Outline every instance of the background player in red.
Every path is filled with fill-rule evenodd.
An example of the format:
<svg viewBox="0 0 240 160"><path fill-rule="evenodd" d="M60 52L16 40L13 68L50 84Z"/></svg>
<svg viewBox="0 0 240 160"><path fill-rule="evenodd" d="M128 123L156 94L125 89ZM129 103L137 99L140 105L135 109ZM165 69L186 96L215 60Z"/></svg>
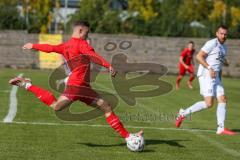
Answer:
<svg viewBox="0 0 240 160"><path fill-rule="evenodd" d="M51 107L56 111L60 111L69 106L75 101L79 100L91 106L96 107L103 111L106 118L107 123L122 137L127 141L130 134L124 127L118 117L114 113L110 104L103 99L91 88L90 83L90 66L91 62L98 64L107 68L113 77L115 77L116 73L112 66L105 60L96 53L91 45L87 43L86 38L87 40L89 29L89 24L86 22L76 22L73 28L73 33L71 38L66 42L58 45L40 44L36 44L28 43L23 46L23 49L33 49L38 50L49 53L54 52L61 54L64 58L67 65L70 71L69 76L66 87L62 95L57 99L54 96L50 91L44 89L32 84L30 79L22 78L17 77L10 80L9 83L24 88L28 91L32 93L41 101L47 105ZM142 130L138 133L138 135L142 136Z"/></svg>
<svg viewBox="0 0 240 160"><path fill-rule="evenodd" d="M193 55L195 51L194 46L194 42L189 40L187 48L184 49L181 53L179 60L179 74L176 81L176 89L178 90L180 86L180 83L182 79L186 72L186 71L189 72L190 76L190 77L187 83L188 87L191 89L193 88L192 83L195 77L194 74L194 68Z"/></svg>

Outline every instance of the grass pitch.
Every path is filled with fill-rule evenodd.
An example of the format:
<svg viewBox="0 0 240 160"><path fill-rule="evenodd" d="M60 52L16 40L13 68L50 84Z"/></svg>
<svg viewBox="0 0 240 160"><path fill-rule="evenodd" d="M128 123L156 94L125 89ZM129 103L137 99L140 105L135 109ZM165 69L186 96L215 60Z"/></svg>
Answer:
<svg viewBox="0 0 240 160"><path fill-rule="evenodd" d="M147 98L137 98L137 104L133 107L129 106L118 97L119 102L115 110L131 133L136 132L143 128L146 144L144 152L138 153L130 152L126 147L124 140L119 137L105 122L105 118L101 117L85 122L74 122L64 121L58 118L53 111L41 103L31 94L23 90L19 89L17 93L17 113L13 123L0 123L0 159L9 160L33 159L50 160L69 160L82 159L87 160L116 159L135 159L139 160L143 159L154 160L158 159L171 160L196 160L236 160L240 158L240 135L232 136L218 136L215 134L216 126L216 106L208 110L203 111L193 115L190 119L185 120L181 129L176 129L174 125L174 117L180 107L187 107L200 100L199 89L197 80L194 81L194 90L189 90L186 86L186 79L181 84L181 89L178 91L173 90L167 94L155 97ZM8 80L20 73L24 73L24 77L30 77L35 84L50 90L48 83L48 76L50 72L46 71L32 70L22 70L0 69L0 117L2 122L9 111L9 97L12 86L8 85ZM223 78L226 93L228 98L228 105L226 126L238 132L240 131L240 110L239 89L240 91L239 79ZM106 91L117 95L107 74L100 74L93 86L98 89ZM89 108L80 102L77 102L71 107L71 111L75 113L87 111ZM174 86L176 77L172 76L166 76L162 78Z"/></svg>

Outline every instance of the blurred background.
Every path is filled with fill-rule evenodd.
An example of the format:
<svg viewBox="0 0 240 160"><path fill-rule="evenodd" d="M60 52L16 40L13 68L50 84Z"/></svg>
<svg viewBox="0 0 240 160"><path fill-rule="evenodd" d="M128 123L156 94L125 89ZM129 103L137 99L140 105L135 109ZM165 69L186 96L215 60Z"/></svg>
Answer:
<svg viewBox="0 0 240 160"><path fill-rule="evenodd" d="M240 0L0 0L0 11L0 67L23 68L53 68L60 64L60 58L46 58L46 55L36 54L22 54L21 46L26 42L41 43L60 43L67 40L70 36L73 22L79 20L84 20L89 22L91 26L91 43L97 51L105 58L110 61L114 54L123 51L115 46L115 50L105 50L109 42L113 42L117 46L121 42L126 40L131 42L131 47L125 51L128 55L128 61L137 63L146 62L160 63L166 65L171 73L175 74L178 71L177 66L179 54L186 45L189 40L193 40L196 44L197 52L207 39L215 36L216 27L221 24L226 24L229 28L229 38L232 39L228 41L230 66L224 72L225 75L232 76L240 76L240 59L238 49L239 44L237 40L240 34ZM40 65L44 61L47 63L54 62L54 64L49 65Z"/></svg>
<svg viewBox="0 0 240 160"><path fill-rule="evenodd" d="M240 53L239 41L240 31L240 0L0 0L0 143L0 160L28 160L32 159L51 160L73 160L77 159L92 160L104 160L108 159L121 160L125 159L150 160L182 160L239 160L240 154L240 136L234 136L228 137L215 135L216 125L216 107L185 119L183 129L175 129L175 122L176 114L181 107L185 108L200 100L198 79L193 81L194 90L187 87L188 76L181 81L181 89L177 91L174 88L178 72L179 57L183 49L187 47L188 41L194 41L196 50L195 56L205 42L215 37L216 27L221 24L229 26L229 37L227 41L229 66L224 66L223 71L224 76L223 81L228 101L226 126L240 134L240 114L239 103ZM58 44L68 40L71 36L72 22L81 20L88 21L91 26L90 43L100 55L123 71L128 74L120 74L113 80L106 73L94 74L91 86L109 99L110 104L117 107L114 110L130 132L134 133L144 128L146 144L145 151L140 154L128 151L123 140L106 125L106 120L102 117L83 122L82 118L87 119L86 113L92 113L90 108L83 103L77 102L72 105L67 116L74 118L64 122L52 109L45 106L30 93L7 84L10 79L17 76L30 77L34 84L50 91L57 95L61 94L56 91L57 86L64 87L63 80L66 76L62 71L60 76L55 74L63 63L61 55L55 53L47 54L42 52L21 50L26 42L39 43ZM130 69L147 71L152 66L154 74L145 75L134 72ZM166 93L166 85L162 80L174 87L170 92ZM138 90L141 95L151 93L152 96L138 97ZM195 72L198 65L195 59ZM167 69L167 74L162 74ZM118 76L121 81L116 81ZM158 95L153 94L156 90Z"/></svg>
<svg viewBox="0 0 240 160"><path fill-rule="evenodd" d="M0 3L1 8L0 15L0 29L26 30L30 33L69 33L70 28L72 22L80 19L90 21L92 32L97 33L130 34L175 37L208 37L214 35L216 26L220 24L224 24L230 27L229 38L238 38L240 31L240 4L239 0L1 0Z"/></svg>

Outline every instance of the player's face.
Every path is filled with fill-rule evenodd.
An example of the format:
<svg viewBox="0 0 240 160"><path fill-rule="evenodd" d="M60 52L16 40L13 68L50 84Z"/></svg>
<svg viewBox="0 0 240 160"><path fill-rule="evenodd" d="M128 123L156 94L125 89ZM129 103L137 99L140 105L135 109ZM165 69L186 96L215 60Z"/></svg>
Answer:
<svg viewBox="0 0 240 160"><path fill-rule="evenodd" d="M228 32L226 29L221 28L220 27L216 33L216 35L220 43L222 43L222 44L226 41Z"/></svg>
<svg viewBox="0 0 240 160"><path fill-rule="evenodd" d="M87 27L81 27L79 34L81 39L85 39L86 40L88 36L89 30L89 28Z"/></svg>
<svg viewBox="0 0 240 160"><path fill-rule="evenodd" d="M193 43L189 43L188 46L189 50L193 50L194 48L194 44Z"/></svg>

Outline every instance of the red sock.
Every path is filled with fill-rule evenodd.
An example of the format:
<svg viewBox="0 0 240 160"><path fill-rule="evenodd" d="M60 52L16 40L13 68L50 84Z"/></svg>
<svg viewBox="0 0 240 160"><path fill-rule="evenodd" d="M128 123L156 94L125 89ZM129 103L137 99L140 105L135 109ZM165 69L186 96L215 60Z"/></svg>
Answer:
<svg viewBox="0 0 240 160"><path fill-rule="evenodd" d="M49 106L54 102L56 101L56 99L52 93L47 90L41 88L37 86L31 85L27 90L33 93L38 99L44 103Z"/></svg>
<svg viewBox="0 0 240 160"><path fill-rule="evenodd" d="M182 76L178 76L176 82L176 83L178 86L182 78Z"/></svg>
<svg viewBox="0 0 240 160"><path fill-rule="evenodd" d="M125 129L123 125L117 116L112 112L111 115L106 118L107 121L110 126L124 138L125 138L129 136L129 132Z"/></svg>
<svg viewBox="0 0 240 160"><path fill-rule="evenodd" d="M194 80L195 76L193 75L194 76L190 76L189 81L192 82Z"/></svg>

